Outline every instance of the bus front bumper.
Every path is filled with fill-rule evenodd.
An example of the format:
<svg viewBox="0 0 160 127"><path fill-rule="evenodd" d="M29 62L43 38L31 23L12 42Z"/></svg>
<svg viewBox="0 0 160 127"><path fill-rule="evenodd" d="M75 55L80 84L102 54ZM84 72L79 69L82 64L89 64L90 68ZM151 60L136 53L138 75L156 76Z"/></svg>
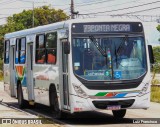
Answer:
<svg viewBox="0 0 160 127"><path fill-rule="evenodd" d="M108 110L107 106L120 106L122 110L123 109L145 109L149 108L150 104L150 93L146 93L145 95L141 96L132 97L126 98L118 98L96 99L87 98L87 99L79 97L80 96L71 95L72 100L71 105L71 111L72 113L76 112L91 111L95 111Z"/></svg>

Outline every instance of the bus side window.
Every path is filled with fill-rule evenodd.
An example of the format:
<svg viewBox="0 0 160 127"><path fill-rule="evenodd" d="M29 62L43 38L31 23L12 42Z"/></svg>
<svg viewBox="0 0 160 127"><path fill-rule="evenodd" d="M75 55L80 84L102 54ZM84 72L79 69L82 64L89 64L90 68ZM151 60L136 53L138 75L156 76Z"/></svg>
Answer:
<svg viewBox="0 0 160 127"><path fill-rule="evenodd" d="M21 40L19 44L19 62L20 64L24 64L26 59L26 39L25 38L21 38Z"/></svg>
<svg viewBox="0 0 160 127"><path fill-rule="evenodd" d="M26 58L26 38L24 37L22 38L20 38L16 39L16 53L15 60L15 64L25 64Z"/></svg>
<svg viewBox="0 0 160 127"><path fill-rule="evenodd" d="M19 57L18 59L19 54L18 56L19 52L18 49L19 51L19 39L17 39L16 42L16 52L15 63L18 64L19 62Z"/></svg>
<svg viewBox="0 0 160 127"><path fill-rule="evenodd" d="M47 63L50 64L56 64L56 59L57 45L57 33L55 32L51 32L53 33L47 33L46 36L46 47L47 59Z"/></svg>
<svg viewBox="0 0 160 127"><path fill-rule="evenodd" d="M5 64L9 64L9 51L10 41L8 40L6 41L5 42L5 47L4 58L4 62Z"/></svg>
<svg viewBox="0 0 160 127"><path fill-rule="evenodd" d="M41 64L45 63L45 53L46 55L45 50L45 35L43 34L39 35L37 35L36 38L36 56L35 54L36 58L35 61L36 59L36 63Z"/></svg>
<svg viewBox="0 0 160 127"><path fill-rule="evenodd" d="M42 50L36 50L36 59L37 59L36 63L40 63L41 64L45 63L45 50L44 49Z"/></svg>

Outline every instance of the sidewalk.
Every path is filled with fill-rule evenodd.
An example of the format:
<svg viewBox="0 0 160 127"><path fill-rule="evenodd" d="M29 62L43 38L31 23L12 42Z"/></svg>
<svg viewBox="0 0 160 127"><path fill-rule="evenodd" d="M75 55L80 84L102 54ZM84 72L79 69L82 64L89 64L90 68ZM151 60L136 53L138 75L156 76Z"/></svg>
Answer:
<svg viewBox="0 0 160 127"><path fill-rule="evenodd" d="M21 110L17 108L10 106L9 106L5 103L10 103L10 104L14 103L18 103L17 100L18 99L12 98L4 91L3 82L0 82L0 120L4 119L5 118L39 118L38 116L30 114L31 113L26 112L23 110ZM26 124L28 125L22 124L24 125L18 124L0 124L0 127L23 127L21 126L26 127L61 127L63 126L58 124L54 123L56 124ZM0 122L2 122L1 120Z"/></svg>
<svg viewBox="0 0 160 127"><path fill-rule="evenodd" d="M24 111L19 110L21 109L12 108L14 107L10 107L4 103L7 103L5 102L10 103L18 103L17 100L18 99L12 98L4 91L3 83L1 81L0 83L0 118L38 118L37 116L30 114Z"/></svg>

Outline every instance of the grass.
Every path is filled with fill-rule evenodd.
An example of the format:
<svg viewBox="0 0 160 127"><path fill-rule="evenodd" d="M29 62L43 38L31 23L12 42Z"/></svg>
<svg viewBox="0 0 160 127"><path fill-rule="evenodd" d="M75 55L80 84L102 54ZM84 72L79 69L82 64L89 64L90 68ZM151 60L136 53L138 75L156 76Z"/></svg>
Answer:
<svg viewBox="0 0 160 127"><path fill-rule="evenodd" d="M0 81L3 81L3 73L0 69Z"/></svg>
<svg viewBox="0 0 160 127"><path fill-rule="evenodd" d="M160 103L160 87L156 86L152 86L151 89L151 100L152 102L156 102Z"/></svg>
<svg viewBox="0 0 160 127"><path fill-rule="evenodd" d="M152 79L152 82L151 80L152 85L155 85L160 84L160 81L157 79Z"/></svg>

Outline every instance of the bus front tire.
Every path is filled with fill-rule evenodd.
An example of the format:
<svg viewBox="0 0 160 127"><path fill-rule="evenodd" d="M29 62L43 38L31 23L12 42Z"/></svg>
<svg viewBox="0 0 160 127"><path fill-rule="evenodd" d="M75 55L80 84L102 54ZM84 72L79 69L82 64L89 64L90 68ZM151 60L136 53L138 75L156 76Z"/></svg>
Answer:
<svg viewBox="0 0 160 127"><path fill-rule="evenodd" d="M50 106L52 113L53 118L58 119L63 119L64 118L64 114L59 108L58 98L57 93L55 87L51 87L49 92L50 98Z"/></svg>
<svg viewBox="0 0 160 127"><path fill-rule="evenodd" d="M25 108L25 100L23 98L22 88L21 85L18 85L17 95L19 108L21 109Z"/></svg>
<svg viewBox="0 0 160 127"><path fill-rule="evenodd" d="M123 118L124 117L126 113L126 109L123 109L119 110L112 110L113 116L116 118Z"/></svg>

